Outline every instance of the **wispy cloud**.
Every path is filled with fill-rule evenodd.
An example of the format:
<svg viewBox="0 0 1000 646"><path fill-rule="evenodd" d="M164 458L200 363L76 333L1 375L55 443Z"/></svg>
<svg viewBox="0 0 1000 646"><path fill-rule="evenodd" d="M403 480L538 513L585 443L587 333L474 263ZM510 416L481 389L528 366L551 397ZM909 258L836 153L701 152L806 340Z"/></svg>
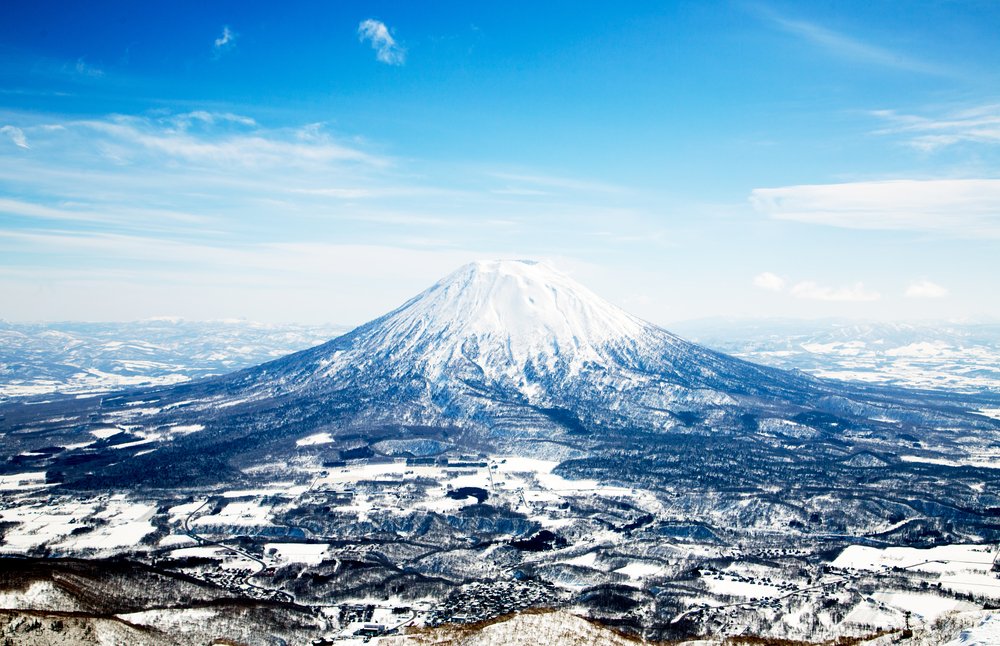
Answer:
<svg viewBox="0 0 1000 646"><path fill-rule="evenodd" d="M106 73L101 69L93 65L86 63L83 58L78 58L74 66L75 72L79 75L94 78L102 78Z"/></svg>
<svg viewBox="0 0 1000 646"><path fill-rule="evenodd" d="M774 26L789 34L820 48L836 57L861 63L925 74L951 76L954 71L858 38L806 20L788 18L769 8L757 7L757 13Z"/></svg>
<svg viewBox="0 0 1000 646"><path fill-rule="evenodd" d="M757 275L753 279L753 283L756 287L770 291L779 292L783 290L786 284L785 279L771 272L764 272Z"/></svg>
<svg viewBox="0 0 1000 646"><path fill-rule="evenodd" d="M945 180L893 180L753 189L749 199L756 210L772 218L853 229L929 231L960 237L1000 237L1000 179L951 179Z"/></svg>
<svg viewBox="0 0 1000 646"><path fill-rule="evenodd" d="M0 126L0 134L6 135L17 146L24 149L28 149L31 147L28 144L27 139L22 130L17 127L9 125Z"/></svg>
<svg viewBox="0 0 1000 646"><path fill-rule="evenodd" d="M56 205L46 205L35 202L6 198L0 198L0 214L25 218L93 224L108 224L127 225L134 229L150 229L149 223L156 222L171 221L186 224L207 224L210 220L190 213L174 211L166 209L153 209L138 206L118 207L106 205L94 209L92 205L77 203L60 203Z"/></svg>
<svg viewBox="0 0 1000 646"><path fill-rule="evenodd" d="M174 117L150 118L119 115L107 120L87 120L75 122L75 126L92 130L104 136L104 150L122 163L129 163L145 153L173 157L191 163L229 164L242 167L291 166L337 161L350 161L375 165L385 165L385 159L342 144L320 130L308 127L282 132L255 131L236 133L224 132L209 136L198 136L177 125L188 125L194 119L210 125L220 122L234 122L244 126L255 124L252 119L226 113L221 115L203 112L194 112Z"/></svg>
<svg viewBox="0 0 1000 646"><path fill-rule="evenodd" d="M5 198L0 198L0 213L9 216L55 220L61 220L85 222L92 223L109 221L105 215L93 213L79 212L60 208L56 208L32 202Z"/></svg>
<svg viewBox="0 0 1000 646"><path fill-rule="evenodd" d="M25 127L35 146L34 155L0 155L0 216L14 228L62 226L82 230L160 232L165 235L212 236L223 229L279 211L323 214L335 209L324 195L298 197L296 192L325 188L335 181L356 192L381 189L390 182L392 159L345 144L316 125L293 128L270 129L259 126L253 118L226 112L194 111L154 116L114 116L81 120L46 120ZM25 132L15 126L3 126L0 131L18 146L28 147ZM189 226L199 224L196 233Z"/></svg>
<svg viewBox="0 0 1000 646"><path fill-rule="evenodd" d="M374 19L366 19L359 24L358 29L359 40L363 42L369 42L376 53L376 59L383 63L391 65L404 65L407 51L397 43L384 23Z"/></svg>
<svg viewBox="0 0 1000 646"><path fill-rule="evenodd" d="M849 286L839 286L835 287L822 285L810 280L799 281L789 286L788 280L771 272L762 272L753 278L753 285L761 289L777 293L785 293L799 299L835 302L867 302L879 300L881 297L879 293L867 289L862 281Z"/></svg>
<svg viewBox="0 0 1000 646"><path fill-rule="evenodd" d="M459 265L474 259L506 256L502 250L449 249L327 242L268 243L190 242L155 237L88 232L24 232L0 230L0 256L16 252L40 257L73 258L72 264L47 262L34 266L0 266L0 302L18 302L18 311L6 310L5 315L29 319L93 318L94 296L113 290L117 297L104 304L99 315L104 320L120 320L162 315L181 315L196 319L230 316L234 311L258 320L298 320L360 322L387 311ZM36 287L40 279L46 283L46 298L29 298ZM318 297L330 293L330 285L336 285L336 298ZM89 258L104 258L104 263L90 264ZM78 265L81 258L89 260L86 266Z"/></svg>
<svg viewBox="0 0 1000 646"><path fill-rule="evenodd" d="M625 188L603 182L547 175L501 172L489 172L488 176L505 181L509 183L504 188L493 190L497 193L515 195L542 195L551 190L608 193L620 193L625 192Z"/></svg>
<svg viewBox="0 0 1000 646"><path fill-rule="evenodd" d="M790 293L795 297L804 299L840 302L867 302L876 301L881 298L879 293L868 290L861 281L851 286L844 286L836 287L824 286L812 281L803 281L791 286Z"/></svg>
<svg viewBox="0 0 1000 646"><path fill-rule="evenodd" d="M84 56L69 58L49 56L39 50L27 51L4 45L0 61L0 65L5 77L5 85L0 94L48 97L74 96L75 90L82 86L104 85L109 83L115 85L124 80L97 64L91 62ZM77 88L70 88L65 84L71 84Z"/></svg>
<svg viewBox="0 0 1000 646"><path fill-rule="evenodd" d="M499 200L480 170L457 174L454 168L414 167L412 163L368 151L355 142L332 135L323 124L271 129L242 114L197 110L180 113L79 119L45 118L23 127L33 146L33 155L0 155L0 207L18 227L74 227L126 232L172 229L174 235L204 237L238 230L248 235L270 230L276 217L283 221L282 232L311 239L317 235L401 244L419 238L441 240L443 246L455 246L455 240L478 241L488 229L493 239L517 240L526 222L544 231L573 231L564 244L591 247L593 231L607 229L609 220L617 225L605 249L622 240L652 240L649 223L637 212L621 206L621 196L576 190L585 181L562 177L553 182L567 187L533 199L528 194L517 200ZM449 232L450 240L427 230L431 227ZM197 232L184 224L198 221Z"/></svg>
<svg viewBox="0 0 1000 646"><path fill-rule="evenodd" d="M931 281L925 279L914 282L907 286L905 293L906 298L928 298L932 299L948 297L949 291L944 287Z"/></svg>
<svg viewBox="0 0 1000 646"><path fill-rule="evenodd" d="M893 135L901 135L906 138L909 145L927 152L960 143L1000 144L1000 103L940 112L933 116L925 116L903 113L893 110L875 110L871 114L887 123L886 127L878 130L876 134Z"/></svg>
<svg viewBox="0 0 1000 646"><path fill-rule="evenodd" d="M238 36L228 25L223 26L221 35L214 40L213 45L213 51L216 58L235 47L235 42Z"/></svg>
<svg viewBox="0 0 1000 646"><path fill-rule="evenodd" d="M591 182L566 176L547 177L527 167L517 178L494 178L481 168L412 161L383 155L356 138L343 138L321 124L274 128L240 112L197 110L82 118L12 113L0 122L18 125L32 146L31 154L20 154L3 131L0 154L0 302L15 303L5 317L87 317L96 298L111 291L129 296L119 299L121 317L163 313L152 300L188 307L189 299L201 299L188 315L231 314L270 316L253 310L257 302L288 302L287 317L306 319L361 320L352 304L385 298L364 315L374 314L459 264L478 257L501 256L593 257L657 243L657 217L628 202L629 193L581 189ZM545 195L503 199L490 190L505 185L539 189ZM38 272L50 272L52 293L37 295ZM223 286L232 284L248 286L237 304ZM370 275L384 267L392 278L378 284ZM319 302L332 309L324 315L308 313ZM316 298L338 284L336 299ZM272 290L253 290L253 283L275 285Z"/></svg>
<svg viewBox="0 0 1000 646"><path fill-rule="evenodd" d="M169 121L176 125L178 128L185 129L189 128L193 124L199 122L210 126L222 123L229 123L247 127L253 127L257 126L257 122L253 118L243 115L236 114L229 112L212 112L201 110L197 110L168 117Z"/></svg>

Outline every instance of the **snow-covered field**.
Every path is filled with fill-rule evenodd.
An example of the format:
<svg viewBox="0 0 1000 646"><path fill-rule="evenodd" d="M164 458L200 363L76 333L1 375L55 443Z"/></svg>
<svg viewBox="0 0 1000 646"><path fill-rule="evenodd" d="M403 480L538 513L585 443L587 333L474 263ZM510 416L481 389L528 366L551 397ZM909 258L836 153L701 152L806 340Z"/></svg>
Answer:
<svg viewBox="0 0 1000 646"><path fill-rule="evenodd" d="M32 472L0 476L0 491L23 490L44 487L46 479L46 472Z"/></svg>
<svg viewBox="0 0 1000 646"><path fill-rule="evenodd" d="M991 570L999 551L997 545L947 545L926 549L901 547L877 548L862 546L849 546L830 564L834 567L854 570L881 571L897 568L925 573L931 581L938 583L945 589L996 598L1000 598L1000 581Z"/></svg>
<svg viewBox="0 0 1000 646"><path fill-rule="evenodd" d="M120 495L97 499L51 503L33 502L0 510L0 520L16 524L7 530L1 550L8 553L24 553L35 547L47 545L64 552L94 552L112 554L124 548L136 548L142 538L155 529L149 521L156 509L155 505L133 502Z"/></svg>
<svg viewBox="0 0 1000 646"><path fill-rule="evenodd" d="M716 595L738 597L748 599L758 599L777 596L781 592L779 588L772 585L750 581L742 580L731 575L723 574L716 576L711 576L704 578L709 590Z"/></svg>
<svg viewBox="0 0 1000 646"><path fill-rule="evenodd" d="M233 502L226 504L217 514L199 516L191 523L192 527L225 525L240 526L246 526L265 525L269 524L269 517L272 506L255 501L247 501L245 502Z"/></svg>
<svg viewBox="0 0 1000 646"><path fill-rule="evenodd" d="M263 546L265 554L273 557L276 562L299 563L310 565L316 565L323 561L328 554L330 544L288 543L268 543Z"/></svg>
<svg viewBox="0 0 1000 646"><path fill-rule="evenodd" d="M992 450L987 452L978 452L964 459L959 460L943 458L937 458L925 456L905 455L900 455L899 458L904 461L911 462L920 462L954 467L967 466L971 466L990 469L1000 469L1000 454Z"/></svg>
<svg viewBox="0 0 1000 646"><path fill-rule="evenodd" d="M903 612L908 612L924 623L932 623L944 614L979 610L980 606L969 602L953 599L943 598L939 595L908 592L897 592L877 592L872 595L875 601Z"/></svg>

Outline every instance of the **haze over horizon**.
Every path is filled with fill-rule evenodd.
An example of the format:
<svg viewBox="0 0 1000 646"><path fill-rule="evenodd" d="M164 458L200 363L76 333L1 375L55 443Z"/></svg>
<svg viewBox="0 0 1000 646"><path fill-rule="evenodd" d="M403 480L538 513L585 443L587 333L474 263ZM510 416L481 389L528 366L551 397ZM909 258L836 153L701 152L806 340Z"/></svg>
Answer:
<svg viewBox="0 0 1000 646"><path fill-rule="evenodd" d="M359 323L386 312L468 261L496 258L543 258L630 313L659 324L715 316L911 320L1000 318L994 278L1000 274L1000 130L998 8L985 3L921 3L903 16L896 5L850 2L824 7L785 3L672 3L629 7L549 3L526 10L447 3L428 9L400 3L282 7L281 14L235 2L163 7L120 3L97 9L72 3L13 3L0 31L0 318L10 320L130 320L161 316L203 319Z"/></svg>

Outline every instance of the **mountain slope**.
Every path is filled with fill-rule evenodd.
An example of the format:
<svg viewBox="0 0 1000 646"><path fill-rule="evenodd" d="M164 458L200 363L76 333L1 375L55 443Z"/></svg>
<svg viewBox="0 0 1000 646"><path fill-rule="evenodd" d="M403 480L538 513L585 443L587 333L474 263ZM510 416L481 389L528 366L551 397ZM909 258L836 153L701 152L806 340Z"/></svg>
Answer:
<svg viewBox="0 0 1000 646"><path fill-rule="evenodd" d="M380 393L383 414L397 404L416 403L420 409L410 421L424 423L486 421L492 402L543 408L560 407L585 408L584 415L610 423L618 417L669 428L671 407L734 405L739 398L772 398L820 394L825 388L814 380L736 360L685 341L667 331L629 315L548 266L524 261L477 262L458 270L396 310L329 343L219 381L254 401L280 396L324 397L361 387L369 393Z"/></svg>

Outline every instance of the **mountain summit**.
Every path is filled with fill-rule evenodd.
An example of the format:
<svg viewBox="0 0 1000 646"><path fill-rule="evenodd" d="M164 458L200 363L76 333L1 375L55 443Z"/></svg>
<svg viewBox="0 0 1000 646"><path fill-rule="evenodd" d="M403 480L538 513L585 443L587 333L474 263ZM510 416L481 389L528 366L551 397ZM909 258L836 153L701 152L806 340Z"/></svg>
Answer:
<svg viewBox="0 0 1000 646"><path fill-rule="evenodd" d="M543 262L502 260L476 262L462 267L382 319L377 327L386 337L386 343L397 347L400 352L412 352L417 347L438 345L441 359L450 359L457 343L475 342L482 353L520 365L533 358L558 355L578 357L582 360L602 359L601 347L640 337L647 332L648 325L598 297L583 286Z"/></svg>
<svg viewBox="0 0 1000 646"><path fill-rule="evenodd" d="M587 365L613 365L626 354L637 354L640 342L661 331L612 305L547 264L530 261L501 260L475 262L462 267L389 314L358 330L351 347L360 355L419 366L421 374L432 381L447 376L448 372L464 365L476 365L488 378L516 377L526 369L550 373L560 370L577 374ZM336 360L334 370L345 362Z"/></svg>

